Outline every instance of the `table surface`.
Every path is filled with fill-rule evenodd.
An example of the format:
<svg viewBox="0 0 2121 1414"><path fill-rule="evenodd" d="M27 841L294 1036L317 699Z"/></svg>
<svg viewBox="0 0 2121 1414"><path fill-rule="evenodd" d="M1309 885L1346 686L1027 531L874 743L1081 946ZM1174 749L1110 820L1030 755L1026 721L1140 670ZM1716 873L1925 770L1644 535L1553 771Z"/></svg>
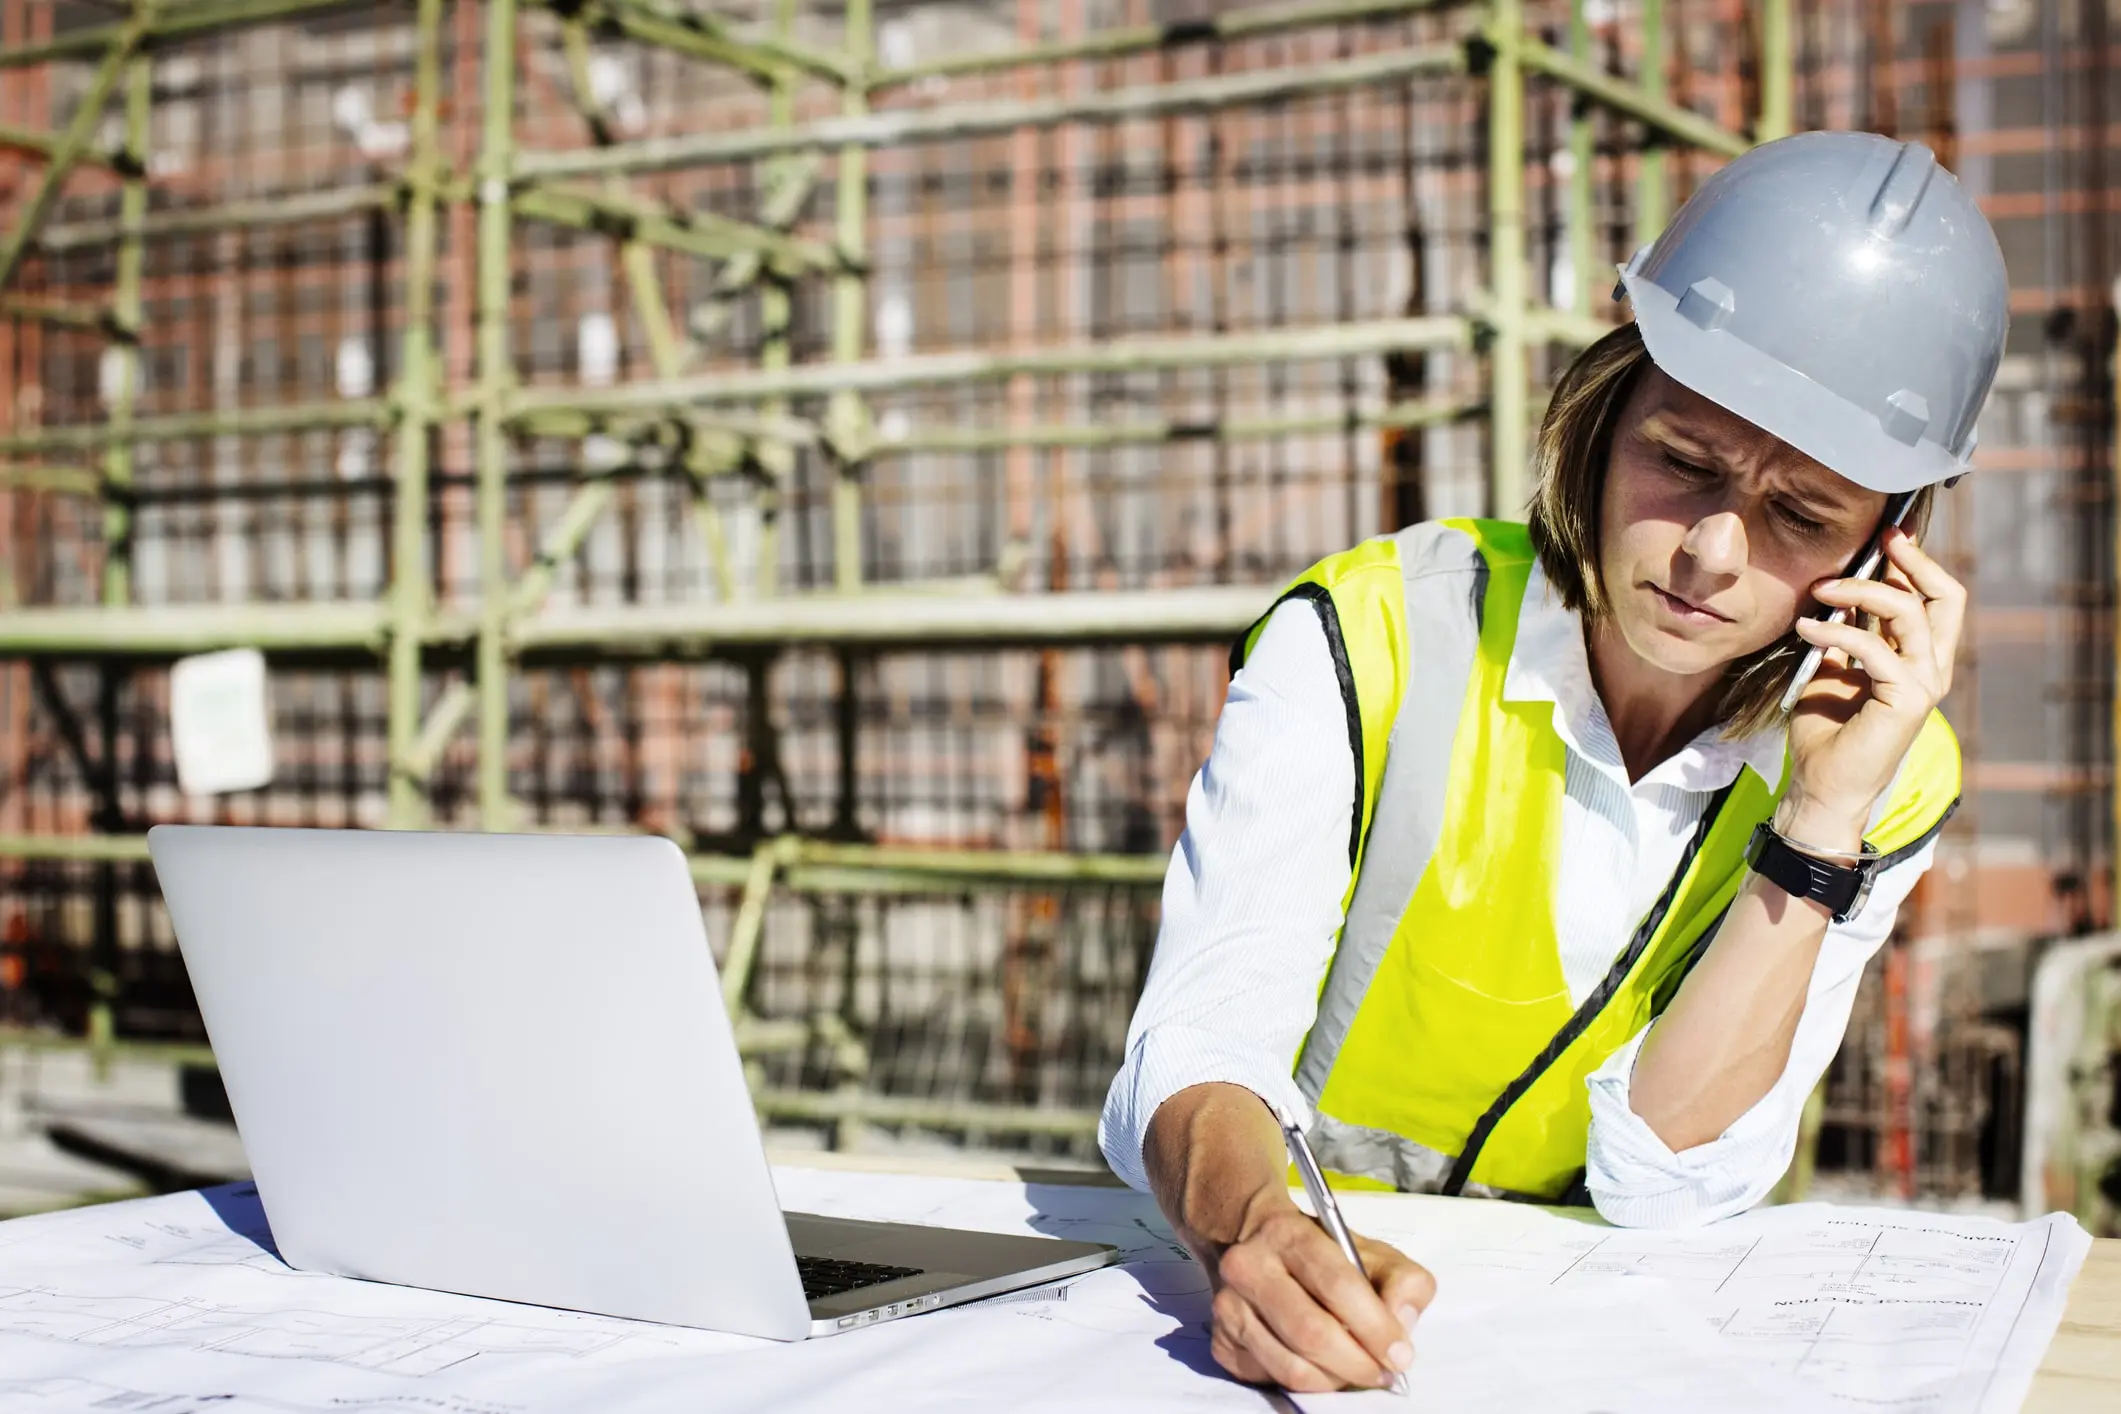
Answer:
<svg viewBox="0 0 2121 1414"><path fill-rule="evenodd" d="M2023 1414L2114 1414L2121 1409L2121 1239L2098 1239L2072 1288L2063 1320L2023 1407ZM1020 1181L1118 1186L1118 1180L1104 1171L1051 1168L966 1158L789 1151L772 1153L773 1162L802 1166Z"/></svg>
<svg viewBox="0 0 2121 1414"><path fill-rule="evenodd" d="M2063 1320L2023 1408L2026 1414L2112 1414L2121 1408L2121 1239L2097 1239L2072 1289Z"/></svg>

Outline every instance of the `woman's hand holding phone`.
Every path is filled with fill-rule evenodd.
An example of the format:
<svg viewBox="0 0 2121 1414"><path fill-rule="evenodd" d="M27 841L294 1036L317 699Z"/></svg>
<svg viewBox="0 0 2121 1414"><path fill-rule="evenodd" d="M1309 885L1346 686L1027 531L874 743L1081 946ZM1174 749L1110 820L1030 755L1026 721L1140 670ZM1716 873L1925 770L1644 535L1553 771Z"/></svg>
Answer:
<svg viewBox="0 0 2121 1414"><path fill-rule="evenodd" d="M1776 824L1789 837L1831 849L1856 848L1875 802L1885 793L1928 716L1948 693L1968 600L1966 589L1897 525L1880 538L1886 567L1883 580L1837 578L1821 582L1813 592L1822 605L1872 617L1875 627L1810 618L1797 621L1798 636L1826 652L1815 677L1804 688L1791 715L1792 782Z"/></svg>

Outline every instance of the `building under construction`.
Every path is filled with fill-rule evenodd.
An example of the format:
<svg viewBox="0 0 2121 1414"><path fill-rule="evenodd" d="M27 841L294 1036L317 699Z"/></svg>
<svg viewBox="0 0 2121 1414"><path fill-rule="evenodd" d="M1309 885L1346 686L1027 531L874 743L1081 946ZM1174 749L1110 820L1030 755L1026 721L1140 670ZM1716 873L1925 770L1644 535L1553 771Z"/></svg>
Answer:
<svg viewBox="0 0 2121 1414"><path fill-rule="evenodd" d="M1975 625L1948 710L1968 754L1966 799L1859 1008L1798 1168L1864 1192L1931 1200L2017 1195L2026 1147L2031 977L2053 943L2112 923L2116 171L2108 173L2116 15L2094 0L1488 0L1294 0L495 0L361 5L310 0L0 0L0 1017L10 1044L182 1056L203 1041L141 838L158 821L665 833L689 850L764 1116L850 1143L877 1131L1085 1155L1156 932L1157 885L1225 689L1228 643L1313 559L1416 519L1520 508L1528 435L1554 373L1617 318L1611 272L1711 170L1755 142L1807 127L1867 128L1927 142L1983 202L2010 263L2015 323L1973 476L1946 497L1931 539L1976 595ZM269 664L271 783L219 795L182 791L171 749L171 664L226 648L260 648ZM2121 988L2073 987L2088 1002L2040 1150L2047 1203L2106 1212Z"/></svg>

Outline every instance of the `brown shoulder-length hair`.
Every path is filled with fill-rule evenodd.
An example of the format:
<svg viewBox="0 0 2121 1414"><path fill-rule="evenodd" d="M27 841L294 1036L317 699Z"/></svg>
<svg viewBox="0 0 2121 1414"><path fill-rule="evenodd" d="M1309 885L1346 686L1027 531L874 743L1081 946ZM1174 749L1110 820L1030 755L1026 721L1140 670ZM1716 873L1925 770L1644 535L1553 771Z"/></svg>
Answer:
<svg viewBox="0 0 2121 1414"><path fill-rule="evenodd" d="M1600 520L1607 468L1622 409L1651 361L1636 324L1630 323L1614 329L1582 352L1560 376L1539 429L1533 453L1536 484L1528 516L1530 537L1544 572L1567 606L1593 625L1612 611L1600 574ZM1774 724L1779 704L1806 647L1793 630L1773 644L1728 664L1716 712L1728 737L1741 737ZM1928 522L1936 488L1919 492L1907 526L1919 538Z"/></svg>

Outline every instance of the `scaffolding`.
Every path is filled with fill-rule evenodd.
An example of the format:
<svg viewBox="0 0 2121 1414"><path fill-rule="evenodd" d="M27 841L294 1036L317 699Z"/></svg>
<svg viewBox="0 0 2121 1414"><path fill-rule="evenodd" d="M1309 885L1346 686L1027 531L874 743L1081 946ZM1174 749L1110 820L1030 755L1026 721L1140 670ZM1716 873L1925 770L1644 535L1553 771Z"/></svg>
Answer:
<svg viewBox="0 0 2121 1414"><path fill-rule="evenodd" d="M1800 51L1864 6L1589 0L1338 0L1259 7L1086 0L764 0L751 12L647 0L361 6L312 0L135 0L118 11L0 0L0 220L0 651L6 760L36 763L0 802L0 848L31 933L85 942L89 962L59 1013L96 1050L189 1033L140 834L155 819L664 832L689 848L766 1115L1085 1144L1154 935L1154 890L1221 697L1222 650L1309 559L1424 514L1515 511L1541 385L1615 316L1604 277L1718 161L1795 127L1805 98L1830 122L1852 65ZM238 645L267 652L309 783L206 807L176 797L157 738L170 659ZM912 931L962 956L878 969Z"/></svg>

